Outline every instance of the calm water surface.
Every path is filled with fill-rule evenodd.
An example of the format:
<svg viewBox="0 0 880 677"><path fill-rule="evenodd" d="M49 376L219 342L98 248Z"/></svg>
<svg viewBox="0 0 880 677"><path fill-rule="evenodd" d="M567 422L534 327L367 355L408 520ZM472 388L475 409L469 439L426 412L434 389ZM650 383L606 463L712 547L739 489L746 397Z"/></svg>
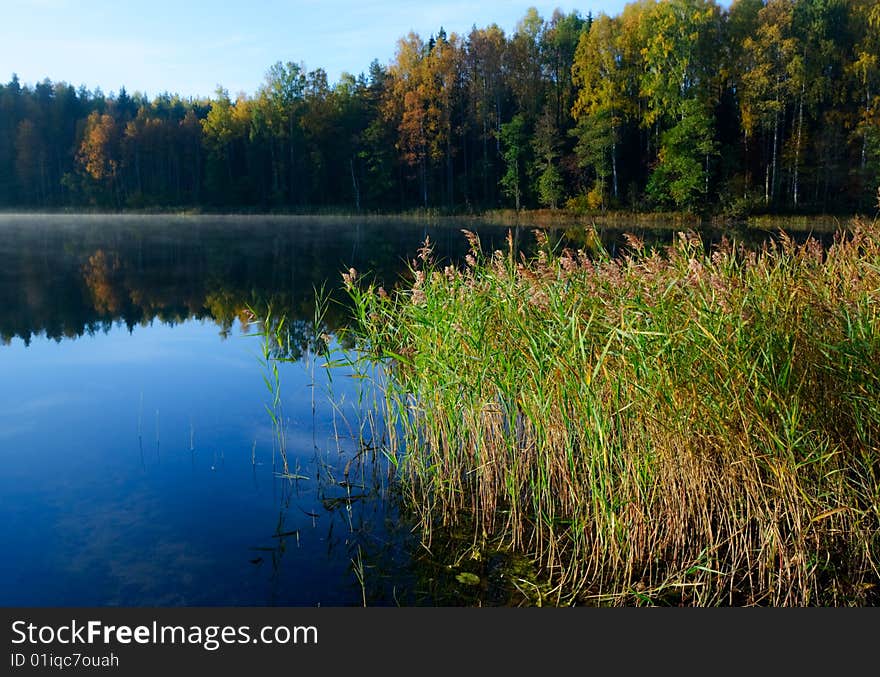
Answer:
<svg viewBox="0 0 880 677"><path fill-rule="evenodd" d="M342 367L329 371L309 349L316 333L333 334L347 319L339 272L352 266L392 285L428 234L441 257L461 258L467 246L457 227L394 222L262 217L21 217L0 215L0 508L0 605L326 605L401 604L469 603L485 591L437 592L436 578L413 560L419 546L387 496L388 476L356 443L367 385ZM259 317L288 315L280 400L290 472L304 479L281 480L277 431L265 406L271 403L259 329ZM336 295L323 324L314 328L314 288L324 285ZM482 228L486 247L502 247L506 228Z"/></svg>
<svg viewBox="0 0 880 677"><path fill-rule="evenodd" d="M465 243L457 229L433 230L411 224L369 224L308 219L220 218L5 217L0 220L0 498L0 602L4 605L336 605L369 603L432 603L430 592L421 592L408 555L412 545L389 502L380 498L387 482L380 465L360 462L356 437L362 381L337 368L329 378L320 358L308 354L316 285L335 285L349 265L395 281L427 233L449 255L461 254ZM270 416L261 338L249 312L290 315L291 361L280 365L281 403L290 472L308 479L280 480L281 461ZM322 330L332 333L346 317L346 307L332 303Z"/></svg>

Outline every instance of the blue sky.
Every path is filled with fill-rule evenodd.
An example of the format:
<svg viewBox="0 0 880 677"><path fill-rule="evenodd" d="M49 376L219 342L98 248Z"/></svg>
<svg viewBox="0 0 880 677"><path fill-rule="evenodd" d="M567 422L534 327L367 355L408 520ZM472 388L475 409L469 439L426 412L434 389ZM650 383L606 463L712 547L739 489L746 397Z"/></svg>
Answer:
<svg viewBox="0 0 880 677"><path fill-rule="evenodd" d="M46 77L111 93L124 85L129 92L140 91L153 96L165 90L185 96L211 96L219 83L232 92L254 93L268 68L275 61L304 62L308 70L323 66L334 83L344 70L355 74L366 71L373 57L386 64L394 57L397 40L411 30L426 38L443 26L447 32L467 33L474 24L481 28L494 22L510 33L531 5L547 20L555 10L618 14L626 0L592 0L587 4L501 0L404 2L393 0L256 0L228 3L223 0L147 0L144 4L119 0L3 0L0 15L0 80L6 83L15 71L23 83L33 84Z"/></svg>

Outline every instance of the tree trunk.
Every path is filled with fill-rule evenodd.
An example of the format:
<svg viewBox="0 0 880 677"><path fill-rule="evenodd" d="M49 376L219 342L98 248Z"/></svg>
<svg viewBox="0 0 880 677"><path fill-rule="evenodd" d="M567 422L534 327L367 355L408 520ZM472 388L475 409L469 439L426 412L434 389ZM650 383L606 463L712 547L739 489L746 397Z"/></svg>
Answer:
<svg viewBox="0 0 880 677"><path fill-rule="evenodd" d="M232 157L232 143L227 144L226 153L226 161L228 177L229 185L230 192L234 185L233 180ZM226 195L227 199L231 196L230 195Z"/></svg>
<svg viewBox="0 0 880 677"><path fill-rule="evenodd" d="M48 184L46 164L45 153L43 152L40 156L40 201L41 205L45 206L49 189L48 188Z"/></svg>
<svg viewBox="0 0 880 677"><path fill-rule="evenodd" d="M454 176L451 145L451 129L447 133L446 154L447 201L449 208L454 207Z"/></svg>
<svg viewBox="0 0 880 677"><path fill-rule="evenodd" d="M462 126L462 147L463 183L463 197L465 206L469 207L470 205L472 194L469 173L469 168L472 163L469 163L468 158L470 150L470 145L468 142L467 135L464 131L464 126Z"/></svg>
<svg viewBox="0 0 880 677"><path fill-rule="evenodd" d="M278 195L280 191L279 172L279 163L276 156L275 143L270 143L270 159L272 170L272 189L273 195Z"/></svg>
<svg viewBox="0 0 880 677"><path fill-rule="evenodd" d="M616 127L613 123L614 117L614 112L613 107L611 112L612 118L611 132L612 136L611 154L612 164L612 188L614 199L617 200L618 196L618 181L617 172L616 149Z"/></svg>
<svg viewBox="0 0 880 677"><path fill-rule="evenodd" d="M353 158L350 158L350 167L352 183L355 197L355 201L356 211L360 212L360 193L358 185L355 174L353 163Z"/></svg>
<svg viewBox="0 0 880 677"><path fill-rule="evenodd" d="M616 201L618 198L618 176L617 171L616 148L616 140L612 140L612 167L613 189L613 195Z"/></svg>
<svg viewBox="0 0 880 677"><path fill-rule="evenodd" d="M803 113L803 108L805 92L805 82L802 82L801 94L799 104L797 136L795 148L795 154L793 184L793 202L795 209L798 207L799 197L799 160L802 137Z"/></svg>
<svg viewBox="0 0 880 677"><path fill-rule="evenodd" d="M194 162L195 168L194 185L193 189L194 195L194 201L197 205L200 201L201 175L201 152L200 145L197 141L194 145L195 158Z"/></svg>
<svg viewBox="0 0 880 677"><path fill-rule="evenodd" d="M428 206L427 175L426 160L423 153L420 158L420 171L423 205L426 210Z"/></svg>
<svg viewBox="0 0 880 677"><path fill-rule="evenodd" d="M709 171L710 155L707 153L705 156L704 184L704 194L708 197L709 189Z"/></svg>
<svg viewBox="0 0 880 677"><path fill-rule="evenodd" d="M517 213L520 209L520 196L521 196L519 175L518 158L516 161L515 190L515 206Z"/></svg>
<svg viewBox="0 0 880 677"><path fill-rule="evenodd" d="M289 201L292 205L295 201L295 194L296 190L295 179L295 172L294 167L295 163L294 132L294 121L292 111L288 117L288 131L289 153L289 179L290 193Z"/></svg>
<svg viewBox="0 0 880 677"><path fill-rule="evenodd" d="M863 140L861 152L860 165L862 172L865 170L867 162L868 130L867 124L866 123L863 135ZM866 84L865 111L865 123L868 121L870 113L870 87Z"/></svg>
<svg viewBox="0 0 880 677"><path fill-rule="evenodd" d="M765 200L769 205L769 200L775 199L775 193L777 170L778 141L779 115L777 110L774 115L773 147L772 148L772 160L771 162L772 170L770 179L769 194ZM765 195L768 193L765 189Z"/></svg>
<svg viewBox="0 0 880 677"><path fill-rule="evenodd" d="M140 151L138 148L135 152L135 170L137 183L138 193L143 194L142 178L141 173L141 166Z"/></svg>
<svg viewBox="0 0 880 677"><path fill-rule="evenodd" d="M489 200L488 177L489 160L488 162L488 127L484 116L483 123L483 169L482 173L483 185L483 199L485 205Z"/></svg>

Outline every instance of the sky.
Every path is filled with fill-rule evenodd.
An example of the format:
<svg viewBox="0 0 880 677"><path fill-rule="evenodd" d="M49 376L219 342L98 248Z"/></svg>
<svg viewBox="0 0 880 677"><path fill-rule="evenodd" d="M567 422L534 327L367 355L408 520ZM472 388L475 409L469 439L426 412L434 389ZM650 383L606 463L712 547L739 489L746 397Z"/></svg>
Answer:
<svg viewBox="0 0 880 677"><path fill-rule="evenodd" d="M124 86L129 93L138 91L152 97L165 91L186 97L210 97L220 84L234 96L237 92L255 93L270 66L277 61L303 63L307 70L324 67L332 84L346 71L355 75L366 71L374 58L387 65L394 57L398 40L412 30L426 39L442 27L449 33L467 34L473 25L481 28L495 22L510 35L531 5L547 20L557 7L564 12L619 14L627 0L586 0L581 4L519 0L422 1L370 0L248 0L229 3L224 0L150 0L142 4L123 0L0 0L0 81L7 83L15 72L23 84L32 85L46 78L111 93Z"/></svg>

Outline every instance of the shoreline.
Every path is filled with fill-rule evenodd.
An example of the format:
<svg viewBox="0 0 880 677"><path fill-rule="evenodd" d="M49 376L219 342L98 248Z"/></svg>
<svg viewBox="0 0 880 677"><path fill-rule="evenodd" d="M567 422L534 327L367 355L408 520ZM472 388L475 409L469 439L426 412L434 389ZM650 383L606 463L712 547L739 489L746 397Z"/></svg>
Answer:
<svg viewBox="0 0 880 677"><path fill-rule="evenodd" d="M29 219L67 217L114 218L131 219L157 217L181 218L242 219L373 222L388 221L422 223L478 224L546 228L591 227L612 229L643 228L697 230L745 229L766 230L782 229L793 232L831 232L845 227L856 219L875 220L878 215L843 214L763 214L744 217L718 216L707 217L677 212L608 212L592 214L577 214L562 210L489 210L478 213L455 213L436 210L418 210L398 212L357 212L341 210L314 211L217 211L198 209L115 210L58 208L60 209L0 209L0 219L23 218Z"/></svg>

